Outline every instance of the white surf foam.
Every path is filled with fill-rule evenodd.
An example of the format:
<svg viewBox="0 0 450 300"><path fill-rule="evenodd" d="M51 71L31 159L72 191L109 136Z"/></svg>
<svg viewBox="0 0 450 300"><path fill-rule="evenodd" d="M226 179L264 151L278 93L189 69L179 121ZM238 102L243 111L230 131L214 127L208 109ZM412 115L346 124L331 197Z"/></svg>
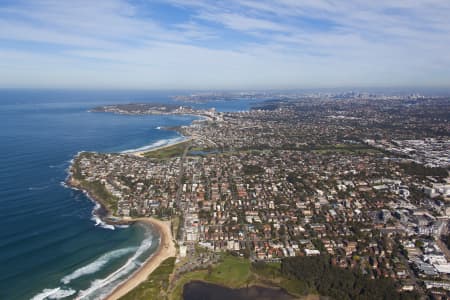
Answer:
<svg viewBox="0 0 450 300"><path fill-rule="evenodd" d="M147 250L152 246L153 238L151 235L148 238L144 239L132 257L128 259L126 263L114 272L109 275L105 278L92 281L91 285L88 289L81 291L77 297L77 299L85 299L95 292L101 292L93 299L101 299L109 293L111 292L111 289L109 288L102 292L101 289L115 282L115 281L122 280L122 276L123 277L130 273L133 269L141 265L142 263L138 261L138 258Z"/></svg>
<svg viewBox="0 0 450 300"><path fill-rule="evenodd" d="M91 218L95 223L95 226L101 227L102 228L111 230L115 230L115 226L110 224L107 224L103 221L96 215L95 214L95 209Z"/></svg>
<svg viewBox="0 0 450 300"><path fill-rule="evenodd" d="M65 181L61 181L60 184L61 186L65 188L69 188L69 187ZM78 190L77 188L76 190ZM74 189L75 191L75 188Z"/></svg>
<svg viewBox="0 0 450 300"><path fill-rule="evenodd" d="M61 288L57 287L59 288L51 289L45 289L40 293L34 296L31 300L42 300L46 299L51 295L59 291Z"/></svg>
<svg viewBox="0 0 450 300"><path fill-rule="evenodd" d="M77 292L76 291L72 289L60 289L55 293L49 296L48 298L51 299L63 299L73 295Z"/></svg>
<svg viewBox="0 0 450 300"><path fill-rule="evenodd" d="M62 299L70 296L76 293L76 291L72 289L63 289L60 287L52 289L45 289L40 293L34 296L31 300L36 300L55 299Z"/></svg>
<svg viewBox="0 0 450 300"><path fill-rule="evenodd" d="M170 139L165 139L159 140L149 145L144 146L139 148L122 151L123 154L150 150L159 147L170 145L175 143L180 142L186 139L186 138L181 136L179 137L178 137Z"/></svg>
<svg viewBox="0 0 450 300"><path fill-rule="evenodd" d="M74 157L73 157L69 160L66 161L69 163L69 167L74 163L75 159L75 157L77 157L81 154L88 151L82 150L80 150L82 151L78 151L75 155Z"/></svg>
<svg viewBox="0 0 450 300"><path fill-rule="evenodd" d="M94 207L92 211L92 215L91 220L95 221L95 226L98 226L102 228L111 230L115 230L115 226L113 225L107 224L104 222L95 214L97 210L101 208L101 206L99 203L92 199L88 192L72 186L68 186L66 182L67 180L70 176L70 174L66 177L66 181L62 181L61 180L60 185L66 188L70 188L70 189L78 191L82 191L86 196L86 197L94 203ZM81 151L76 155L78 155L85 151ZM72 158L71 163L72 164L73 163L73 159Z"/></svg>
<svg viewBox="0 0 450 300"><path fill-rule="evenodd" d="M122 229L129 228L129 225L115 225L116 228L121 228Z"/></svg>
<svg viewBox="0 0 450 300"><path fill-rule="evenodd" d="M94 206L91 213L91 220L95 222L95 226L98 226L102 228L111 230L115 230L115 226L114 225L106 224L103 220L102 222L101 218L96 215L96 211L100 209L102 207L101 206L98 202L94 201L86 191L83 191L83 192L87 197L90 200L94 203Z"/></svg>
<svg viewBox="0 0 450 300"><path fill-rule="evenodd" d="M80 268L76 270L70 274L62 278L61 282L65 284L69 284L73 280L86 275L95 273L102 269L108 262L112 260L120 257L128 253L130 253L137 249L135 246L116 250L107 253L103 255L91 263Z"/></svg>
<svg viewBox="0 0 450 300"><path fill-rule="evenodd" d="M64 187L72 189L78 191L82 191L85 196L94 203L94 206L91 213L92 214L91 219L91 220L95 222L95 226L98 226L102 228L111 230L115 230L115 226L110 224L107 224L103 221L96 215L96 211L101 208L101 205L90 197L89 193L83 190L74 187L70 187L65 183L67 182L60 182L60 184Z"/></svg>

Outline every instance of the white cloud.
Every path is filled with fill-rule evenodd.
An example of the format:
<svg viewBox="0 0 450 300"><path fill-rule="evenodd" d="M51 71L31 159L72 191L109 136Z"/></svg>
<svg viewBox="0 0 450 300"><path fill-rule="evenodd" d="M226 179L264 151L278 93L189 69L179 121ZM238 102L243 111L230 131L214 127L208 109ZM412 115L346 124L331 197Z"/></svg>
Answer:
<svg viewBox="0 0 450 300"><path fill-rule="evenodd" d="M359 0L338 1L334 0L231 0L223 1L191 0L158 0L182 8L186 20L172 23L160 21L147 10L145 15L136 4L124 0L74 1L30 0L9 6L0 6L0 41L17 41L56 46L57 50L47 50L28 46L12 45L0 52L3 67L0 73L0 85L7 86L20 83L38 86L121 86L145 88L236 88L255 87L262 88L346 86L359 85L447 85L450 80L450 23L446 14L450 11L450 3L437 0L382 0L374 2Z"/></svg>
<svg viewBox="0 0 450 300"><path fill-rule="evenodd" d="M260 19L248 17L242 15L227 13L214 14L212 13L204 13L197 17L214 22L220 23L227 27L235 30L244 31L264 30L265 31L285 31L288 29L286 27L271 21Z"/></svg>

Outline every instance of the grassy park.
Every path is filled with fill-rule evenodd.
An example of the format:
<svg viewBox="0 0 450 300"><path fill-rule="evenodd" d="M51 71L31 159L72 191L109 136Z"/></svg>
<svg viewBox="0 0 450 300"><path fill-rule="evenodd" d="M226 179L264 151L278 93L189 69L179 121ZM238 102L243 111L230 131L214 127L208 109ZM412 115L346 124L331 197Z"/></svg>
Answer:
<svg viewBox="0 0 450 300"><path fill-rule="evenodd" d="M184 142L175 144L171 146L163 147L143 153L143 156L147 158L158 159L169 159L174 157L181 156L186 148L190 144L189 140Z"/></svg>
<svg viewBox="0 0 450 300"><path fill-rule="evenodd" d="M146 281L145 281L140 284L134 289L120 299L123 300L130 300L153 299L166 299L167 297L166 293L169 283L169 277L173 270L176 258L172 257L167 259L157 268L149 276Z"/></svg>

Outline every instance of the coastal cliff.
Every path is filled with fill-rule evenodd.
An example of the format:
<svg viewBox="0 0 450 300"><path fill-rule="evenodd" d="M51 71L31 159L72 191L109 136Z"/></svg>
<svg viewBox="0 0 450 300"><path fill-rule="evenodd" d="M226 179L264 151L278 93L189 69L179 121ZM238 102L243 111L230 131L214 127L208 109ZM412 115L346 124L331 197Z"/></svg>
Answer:
<svg viewBox="0 0 450 300"><path fill-rule="evenodd" d="M80 169L80 161L84 156L88 156L92 153L86 152L80 152L75 157L69 169L69 175L66 181L67 185L73 188L81 190L94 202L98 204L93 213L106 223L112 225L129 224L132 220L125 220L116 216L118 199L110 193L102 182L98 181L88 181Z"/></svg>

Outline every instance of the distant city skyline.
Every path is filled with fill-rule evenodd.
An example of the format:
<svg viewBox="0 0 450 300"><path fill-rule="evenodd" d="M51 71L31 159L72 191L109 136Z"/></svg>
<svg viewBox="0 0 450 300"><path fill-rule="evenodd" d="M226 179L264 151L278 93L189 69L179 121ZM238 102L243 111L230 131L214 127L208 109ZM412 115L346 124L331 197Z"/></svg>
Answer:
<svg viewBox="0 0 450 300"><path fill-rule="evenodd" d="M2 0L0 6L0 88L107 88L130 89L297 89L357 87L393 87L450 88L450 2L435 0L404 1L400 0L382 0L374 2L358 0L339 1L335 0L241 0L216 1L198 0L106 0L90 1L84 0L68 1L46 0Z"/></svg>

